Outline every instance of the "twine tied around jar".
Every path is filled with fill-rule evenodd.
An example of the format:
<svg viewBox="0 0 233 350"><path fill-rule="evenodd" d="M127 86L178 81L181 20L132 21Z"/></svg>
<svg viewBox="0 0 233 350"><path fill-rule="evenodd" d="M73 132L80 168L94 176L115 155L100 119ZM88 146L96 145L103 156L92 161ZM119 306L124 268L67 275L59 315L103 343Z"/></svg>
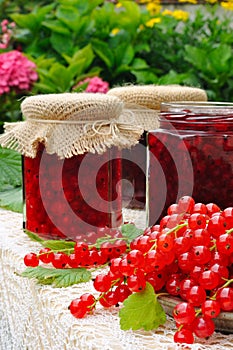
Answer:
<svg viewBox="0 0 233 350"><path fill-rule="evenodd" d="M135 124L142 126L144 130L148 131L157 129L159 126L159 122L160 106L162 102L183 101L207 101L207 94L203 89L186 86L182 86L177 84L159 85L150 84L148 85L130 85L115 87L109 90L107 94L111 96L115 96L122 100L134 112L135 120Z"/></svg>
<svg viewBox="0 0 233 350"><path fill-rule="evenodd" d="M5 132L0 138L0 144L4 147L12 148L24 155L34 158L36 156L39 143L43 143L48 154L57 154L60 159L69 158L74 155L81 154L88 152L101 154L111 147L116 146L119 148L129 148L137 143L143 130L141 126L135 125L134 113L125 107L124 103L115 96L107 96L106 94L76 93L66 93L62 94L57 94L39 95L28 97L22 102L21 107L22 112L26 120L22 122L10 123L4 123Z"/></svg>

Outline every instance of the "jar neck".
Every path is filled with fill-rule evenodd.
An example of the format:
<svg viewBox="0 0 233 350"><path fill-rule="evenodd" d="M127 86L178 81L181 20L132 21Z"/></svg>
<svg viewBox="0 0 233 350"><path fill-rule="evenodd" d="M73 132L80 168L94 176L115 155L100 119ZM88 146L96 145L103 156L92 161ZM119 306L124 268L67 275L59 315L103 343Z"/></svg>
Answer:
<svg viewBox="0 0 233 350"><path fill-rule="evenodd" d="M160 128L169 130L174 128L178 130L196 130L208 132L216 132L233 131L233 109L231 110L226 109L225 113L224 110L206 111L183 110L174 112L175 111L161 111L159 121L160 119Z"/></svg>

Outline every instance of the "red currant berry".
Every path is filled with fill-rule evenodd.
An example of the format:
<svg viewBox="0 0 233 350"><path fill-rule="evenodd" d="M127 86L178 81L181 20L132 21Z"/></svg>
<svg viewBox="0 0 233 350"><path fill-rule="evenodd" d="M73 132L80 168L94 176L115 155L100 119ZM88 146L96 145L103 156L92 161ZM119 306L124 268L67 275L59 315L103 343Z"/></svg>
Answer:
<svg viewBox="0 0 233 350"><path fill-rule="evenodd" d="M54 253L52 261L51 261L53 266L58 269L61 269L65 268L69 260L67 255L62 252L60 253Z"/></svg>
<svg viewBox="0 0 233 350"><path fill-rule="evenodd" d="M196 264L201 265L205 264L209 262L211 258L211 253L209 248L205 246L201 245L199 246L193 246L190 251L193 259L195 263Z"/></svg>
<svg viewBox="0 0 233 350"><path fill-rule="evenodd" d="M194 342L194 337L192 331L183 327L181 329L176 332L175 331L174 338L174 342L176 343L180 343L193 344Z"/></svg>
<svg viewBox="0 0 233 350"><path fill-rule="evenodd" d="M146 286L146 280L143 274L135 274L137 275L132 275L128 276L127 281L128 288L133 292L138 292L144 290Z"/></svg>
<svg viewBox="0 0 233 350"><path fill-rule="evenodd" d="M226 311L233 311L233 288L229 287L224 287L219 289L216 296L216 300L219 302L221 310Z"/></svg>
<svg viewBox="0 0 233 350"><path fill-rule="evenodd" d="M190 216L188 219L188 227L193 230L204 228L206 227L206 216L202 214L196 213L195 213L191 215Z"/></svg>
<svg viewBox="0 0 233 350"><path fill-rule="evenodd" d="M201 307L203 315L207 317L214 318L215 318L219 315L220 311L221 311L219 302L215 300L209 299L203 303Z"/></svg>
<svg viewBox="0 0 233 350"><path fill-rule="evenodd" d="M195 319L193 323L193 331L197 337L201 338L205 338L209 337L214 333L215 327L213 320L211 318L204 316L200 316Z"/></svg>
<svg viewBox="0 0 233 350"><path fill-rule="evenodd" d="M127 285L123 284L121 284L116 288L115 292L118 300L118 302L123 302L128 296L132 294L132 292Z"/></svg>
<svg viewBox="0 0 233 350"><path fill-rule="evenodd" d="M190 238L185 236L183 236L175 238L174 243L174 251L176 255L179 255L186 252L190 249L191 245L191 240Z"/></svg>
<svg viewBox="0 0 233 350"><path fill-rule="evenodd" d="M227 223L225 217L220 213L218 213L210 218L207 227L207 229L210 234L211 235L215 238L219 237L221 234L225 233L227 227Z"/></svg>
<svg viewBox="0 0 233 350"><path fill-rule="evenodd" d="M214 270L206 270L201 273L200 274L199 279L199 283L203 288L207 290L211 290L215 288L219 285L220 279L220 277L218 273L213 271Z"/></svg>
<svg viewBox="0 0 233 350"><path fill-rule="evenodd" d="M88 309L86 305L85 302L84 302L78 298L73 300L72 301L70 305L69 304L69 309L72 315L77 318L84 318L88 311Z"/></svg>
<svg viewBox="0 0 233 350"><path fill-rule="evenodd" d="M107 308L111 307L112 306L117 305L118 301L118 298L115 292L116 291L110 291L106 293L102 293L100 298L99 301L101 305Z"/></svg>
<svg viewBox="0 0 233 350"><path fill-rule="evenodd" d="M207 208L205 204L201 203L195 203L195 205L194 205L192 213L196 213L205 214L203 215L207 214Z"/></svg>
<svg viewBox="0 0 233 350"><path fill-rule="evenodd" d="M41 262L42 260L42 262L47 264L51 262L53 258L54 253L52 252L50 248L45 248L47 247L40 249L39 254L39 258Z"/></svg>
<svg viewBox="0 0 233 350"><path fill-rule="evenodd" d="M167 213L169 216L173 214L177 214L178 212L178 204L173 204L169 206L167 210Z"/></svg>
<svg viewBox="0 0 233 350"><path fill-rule="evenodd" d="M220 236L216 238L216 244L218 252L219 252L226 255L231 255L233 252L233 236L232 234L224 233L226 234L221 234Z"/></svg>
<svg viewBox="0 0 233 350"><path fill-rule="evenodd" d="M195 311L194 307L190 304L186 302L181 302L176 305L173 310L173 316L176 322L180 323L181 324L189 324L193 322L195 318Z"/></svg>
<svg viewBox="0 0 233 350"><path fill-rule="evenodd" d="M187 296L187 292L189 291L192 286L196 285L195 281L191 279L187 278L186 278L182 280L181 279L180 286L180 295L182 299L186 300Z"/></svg>
<svg viewBox="0 0 233 350"><path fill-rule="evenodd" d="M144 256L142 252L140 250L134 249L135 250L131 250L126 256L127 261L130 266L143 268L144 264Z"/></svg>
<svg viewBox="0 0 233 350"><path fill-rule="evenodd" d="M95 297L90 293L83 293L85 294L81 295L80 300L85 304L89 311L90 311L95 307L96 301Z"/></svg>
<svg viewBox="0 0 233 350"><path fill-rule="evenodd" d="M164 233L161 233L158 237L157 242L157 246L160 251L167 252L172 250L174 245L174 239L173 235Z"/></svg>
<svg viewBox="0 0 233 350"><path fill-rule="evenodd" d="M194 199L192 197L188 196L184 196L180 198L178 202L178 212L181 213L192 213L195 203Z"/></svg>
<svg viewBox="0 0 233 350"><path fill-rule="evenodd" d="M196 286L192 286L187 292L186 297L187 301L193 305L194 306L200 306L206 299L206 293L205 289L202 286L198 285L194 285Z"/></svg>
<svg viewBox="0 0 233 350"><path fill-rule="evenodd" d="M29 253L24 256L24 264L29 267L35 267L39 265L39 259L35 253Z"/></svg>
<svg viewBox="0 0 233 350"><path fill-rule="evenodd" d="M120 265L122 260L121 258L115 258L110 260L110 271L117 277L121 277L122 275L122 274L119 268Z"/></svg>
<svg viewBox="0 0 233 350"><path fill-rule="evenodd" d="M212 203L207 203L209 204L206 204L207 211L207 215L210 217L215 213L220 212L221 210L216 204Z"/></svg>
<svg viewBox="0 0 233 350"><path fill-rule="evenodd" d="M225 218L227 223L227 227L229 228L233 228L233 207L229 207L225 209L224 209L222 213L222 214Z"/></svg>
<svg viewBox="0 0 233 350"><path fill-rule="evenodd" d="M109 275L105 274L102 273L102 274L97 275L95 279L93 284L95 289L100 292L107 292L111 287L112 280L111 279Z"/></svg>

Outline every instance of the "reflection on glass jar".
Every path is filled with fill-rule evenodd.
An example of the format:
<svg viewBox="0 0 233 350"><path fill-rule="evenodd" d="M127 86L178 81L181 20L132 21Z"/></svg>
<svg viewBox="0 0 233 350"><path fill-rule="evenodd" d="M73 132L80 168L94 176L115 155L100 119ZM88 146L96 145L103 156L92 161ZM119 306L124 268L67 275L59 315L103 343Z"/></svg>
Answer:
<svg viewBox="0 0 233 350"><path fill-rule="evenodd" d="M201 103L183 102L181 103L164 103L161 105L160 124L160 128L155 131L149 132L148 139L149 160L148 175L148 201L147 206L148 224L153 225L161 216L166 215L166 211L169 205L176 202L183 195L192 195L195 201L206 203L213 202L217 204L222 208L233 205L233 104L226 103L208 102Z"/></svg>
<svg viewBox="0 0 233 350"><path fill-rule="evenodd" d="M38 233L50 238L57 238L84 239L90 242L95 242L97 237L92 232L98 232L98 228L108 227L113 228L119 227L122 223L120 182L121 178L121 153L117 148L113 147L101 155L97 154L86 153L83 155L72 156L71 158L59 159L56 154L52 155L48 154L41 144L35 158L23 157L23 166L25 213L25 228L33 232Z"/></svg>
<svg viewBox="0 0 233 350"><path fill-rule="evenodd" d="M140 139L138 144L134 146L130 149L122 149L122 178L127 181L123 181L122 189L122 193L123 207L126 207L134 209L144 209L146 201L146 132L145 130Z"/></svg>

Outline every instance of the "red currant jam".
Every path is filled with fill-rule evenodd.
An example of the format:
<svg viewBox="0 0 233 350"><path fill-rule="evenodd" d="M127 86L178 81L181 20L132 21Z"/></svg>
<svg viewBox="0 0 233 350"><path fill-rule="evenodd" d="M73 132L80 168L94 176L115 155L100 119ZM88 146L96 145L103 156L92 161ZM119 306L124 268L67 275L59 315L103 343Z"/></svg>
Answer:
<svg viewBox="0 0 233 350"><path fill-rule="evenodd" d="M122 152L122 178L127 181L123 181L122 190L122 198L124 207L139 209L144 209L146 201L146 132L145 130L140 139L138 144L134 146L130 149L124 149Z"/></svg>
<svg viewBox="0 0 233 350"><path fill-rule="evenodd" d="M87 153L83 155L77 155L70 158L60 159L55 154L49 155L41 144L35 158L23 157L23 167L25 214L25 228L28 230L50 238L66 238L75 240L82 239L88 240L88 233L96 231L100 227L116 228L122 224L121 197L121 188L119 188L121 177L121 160L120 151L114 147L103 154L95 154Z"/></svg>
<svg viewBox="0 0 233 350"><path fill-rule="evenodd" d="M167 208L179 198L184 195L191 195L196 202L207 203L214 202L221 208L227 207L233 205L233 105L229 104L208 102L204 103L187 103L180 104L176 103L166 104L162 104L160 119L160 128L155 131L149 132L148 137L149 158L148 177L148 204L147 209L149 225L152 225L163 216L166 215Z"/></svg>

